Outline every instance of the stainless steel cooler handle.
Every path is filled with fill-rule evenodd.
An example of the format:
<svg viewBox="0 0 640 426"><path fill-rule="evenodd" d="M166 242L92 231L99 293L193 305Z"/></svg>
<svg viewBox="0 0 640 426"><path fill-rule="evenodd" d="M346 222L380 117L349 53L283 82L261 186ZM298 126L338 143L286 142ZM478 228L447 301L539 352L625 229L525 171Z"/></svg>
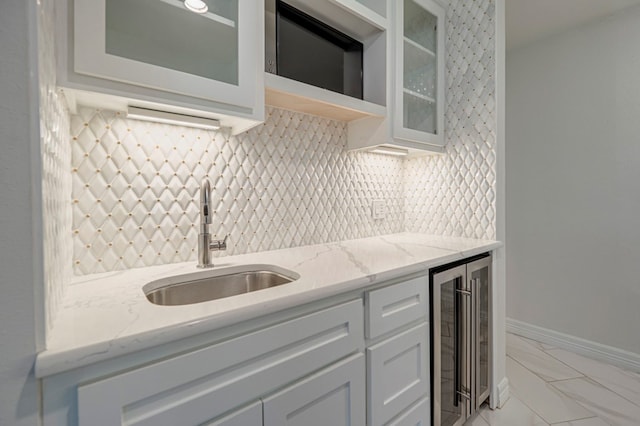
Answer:
<svg viewBox="0 0 640 426"><path fill-rule="evenodd" d="M456 403L463 400L470 401L471 397L470 388L470 369L467 361L470 357L471 345L471 334L472 330L470 329L471 321L471 300L472 292L465 288L457 288L456 291L458 305L456 311L456 318L457 324L456 329L458 334L456 339L457 345L456 352L458 355L456 370L456 395L457 393ZM461 376L464 371L464 378ZM467 412L469 405L467 403Z"/></svg>

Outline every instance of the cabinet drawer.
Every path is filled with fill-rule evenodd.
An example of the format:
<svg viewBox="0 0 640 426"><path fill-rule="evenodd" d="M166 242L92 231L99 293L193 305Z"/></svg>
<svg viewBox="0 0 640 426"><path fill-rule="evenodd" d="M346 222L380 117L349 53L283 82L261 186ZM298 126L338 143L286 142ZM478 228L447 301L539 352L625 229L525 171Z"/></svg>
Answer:
<svg viewBox="0 0 640 426"><path fill-rule="evenodd" d="M326 369L264 400L264 426L355 426L364 425L365 419L365 367L364 356L360 354Z"/></svg>
<svg viewBox="0 0 640 426"><path fill-rule="evenodd" d="M429 362L428 329L426 322L410 329L367 349L367 357L369 385L368 406L368 417L370 426L379 426L385 424L405 410L414 402L428 395L429 389Z"/></svg>
<svg viewBox="0 0 640 426"><path fill-rule="evenodd" d="M428 276L423 276L405 282L368 292L366 297L367 303L367 338L372 339L407 324L418 320L427 318L428 308L427 292L428 286Z"/></svg>
<svg viewBox="0 0 640 426"><path fill-rule="evenodd" d="M78 406L79 424L92 426L121 424L141 426L197 425L212 420L234 408L256 399L272 390L305 376L356 351L363 346L363 317L362 302L358 299L254 332L180 356L93 383L78 387Z"/></svg>
<svg viewBox="0 0 640 426"><path fill-rule="evenodd" d="M431 426L430 403L430 398L424 398L398 417L389 423L388 426Z"/></svg>

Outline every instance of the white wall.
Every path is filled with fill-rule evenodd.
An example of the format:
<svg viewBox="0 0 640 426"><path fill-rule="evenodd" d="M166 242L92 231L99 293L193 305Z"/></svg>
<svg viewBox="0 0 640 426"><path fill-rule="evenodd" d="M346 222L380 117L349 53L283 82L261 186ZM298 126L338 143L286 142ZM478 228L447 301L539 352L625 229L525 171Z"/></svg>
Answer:
<svg viewBox="0 0 640 426"><path fill-rule="evenodd" d="M633 7L604 20L583 26L507 54L507 140L506 144L507 194L507 314L510 318L640 354L640 273L640 48L640 7Z"/></svg>
<svg viewBox="0 0 640 426"><path fill-rule="evenodd" d="M38 130L38 86L36 68L36 26L35 1L1 1L0 7L0 260L0 425L22 426L38 424L38 390L32 371L36 351L42 341L42 311L35 306L42 306L42 251L38 240L41 235L39 174L35 178L31 171L40 169L39 161L40 151Z"/></svg>

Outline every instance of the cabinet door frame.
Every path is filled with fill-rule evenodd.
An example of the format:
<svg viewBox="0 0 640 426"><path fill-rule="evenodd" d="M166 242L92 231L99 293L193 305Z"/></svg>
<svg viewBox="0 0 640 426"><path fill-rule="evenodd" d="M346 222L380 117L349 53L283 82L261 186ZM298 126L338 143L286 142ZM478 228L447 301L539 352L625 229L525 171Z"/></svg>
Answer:
<svg viewBox="0 0 640 426"><path fill-rule="evenodd" d="M468 286L472 289L473 297L473 305L472 310L474 318L474 326L473 335L479 336L478 328L480 324L479 306L480 302L480 296L477 284L473 282L472 276L474 272L487 268L488 272L487 276L488 294L488 310L489 314L488 319L488 360L487 373L489 382L487 388L482 394L478 394L478 390L480 378L480 356L479 345L477 341L474 349L475 355L473 362L475 367L474 370L475 374L474 381L476 396L474 410L479 410L479 403L484 401L490 396L493 385L493 370L491 361L493 358L493 309L492 262L492 255L472 262L467 264L467 274Z"/></svg>
<svg viewBox="0 0 640 426"><path fill-rule="evenodd" d="M69 34L73 34L73 69L75 73L134 85L247 108L254 108L257 88L256 68L263 65L263 59L258 57L259 52L256 40L262 40L257 31L263 28L263 21L262 3L256 0L238 0L238 86L231 84L109 54L105 52L106 30L106 0L73 0L72 22L67 22Z"/></svg>
<svg viewBox="0 0 640 426"><path fill-rule="evenodd" d="M214 421L204 423L200 426L263 426L263 414L262 401L259 400L249 405L224 416Z"/></svg>
<svg viewBox="0 0 640 426"><path fill-rule="evenodd" d="M393 96L394 105L393 112L393 137L411 141L422 144L441 146L445 145L444 129L445 67L445 9L439 4L432 0L412 0L437 18L437 47L436 58L437 62L436 91L436 134L410 129L404 127L404 10L404 0L397 0L395 4L393 33L394 37L395 56L394 81L392 86L394 91Z"/></svg>
<svg viewBox="0 0 640 426"><path fill-rule="evenodd" d="M232 408L253 400L270 391L293 381L361 349L364 335L362 299L358 299L318 311L212 345L103 379L80 385L77 390L78 424L95 426L121 424L123 417L129 425L176 425L179 418L182 424L198 424L223 414Z"/></svg>
<svg viewBox="0 0 640 426"><path fill-rule="evenodd" d="M426 321L419 325L399 333L367 349L368 401L368 426L377 426L386 424L420 399L428 395L430 387L430 358L429 327ZM396 394L389 396L388 383L384 378L408 370L416 373L412 381L402 383L404 387ZM404 360L403 356L414 349L417 354L417 365L404 364L400 366L402 370L397 370L398 364L390 364L391 359L397 361Z"/></svg>
<svg viewBox="0 0 640 426"><path fill-rule="evenodd" d="M348 387L348 425L356 426L365 424L365 385L365 358L362 352L358 354L334 364L326 369L314 374L275 394L263 399L263 416L264 426L281 426L288 425L289 415L313 406L314 403L323 400L338 388ZM313 424L321 424L325 419L320 419Z"/></svg>

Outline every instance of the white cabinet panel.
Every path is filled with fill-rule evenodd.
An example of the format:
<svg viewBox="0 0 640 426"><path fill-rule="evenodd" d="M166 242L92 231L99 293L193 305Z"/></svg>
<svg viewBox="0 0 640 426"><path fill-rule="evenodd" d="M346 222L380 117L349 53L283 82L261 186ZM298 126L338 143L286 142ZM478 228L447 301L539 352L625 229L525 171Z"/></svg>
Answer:
<svg viewBox="0 0 640 426"><path fill-rule="evenodd" d="M78 390L78 402L79 424L92 426L124 424L142 426L196 425L215 418L233 408L255 399L268 392L357 351L363 346L363 316L362 301L358 299L254 332L196 351L93 383L80 386Z"/></svg>
<svg viewBox="0 0 640 426"><path fill-rule="evenodd" d="M368 338L375 338L407 324L421 319L426 320L428 311L427 289L429 284L427 275L401 283L369 292L366 297L368 320L366 329Z"/></svg>
<svg viewBox="0 0 640 426"><path fill-rule="evenodd" d="M252 107L255 94L255 68L263 62L256 62L254 43L258 36L256 29L262 14L255 12L260 3L256 1L231 1L219 11L212 7L207 13L201 15L188 11L181 2L174 0L140 0L133 2L122 0L74 0L74 68L76 72L177 93L248 107Z"/></svg>
<svg viewBox="0 0 640 426"><path fill-rule="evenodd" d="M395 4L394 49L395 58L394 89L394 112L393 135L394 139L406 140L440 147L444 145L444 45L444 24L445 10L433 0L398 0Z"/></svg>
<svg viewBox="0 0 640 426"><path fill-rule="evenodd" d="M429 398L424 398L416 404L408 409L407 411L389 423L388 426L431 426L430 403Z"/></svg>
<svg viewBox="0 0 640 426"><path fill-rule="evenodd" d="M262 407L262 401L257 401L249 406L234 412L218 420L201 425L203 426L263 426Z"/></svg>
<svg viewBox="0 0 640 426"><path fill-rule="evenodd" d="M58 84L66 89L71 109L75 109L77 103L102 108L124 111L129 105L190 115L219 118L224 126L232 126L236 134L264 120L264 83L262 66L264 54L264 5L258 0L203 1L208 5L208 12L200 14L189 11L182 0L57 0L56 6L59 47L57 54Z"/></svg>
<svg viewBox="0 0 640 426"><path fill-rule="evenodd" d="M398 415L413 403L428 394L430 386L429 379L429 361L428 328L426 322L408 330L367 349L369 387L368 404L368 423L372 426L382 425Z"/></svg>
<svg viewBox="0 0 640 426"><path fill-rule="evenodd" d="M294 385L264 400L264 426L357 426L364 425L365 419L365 364L363 355L358 355L309 377Z"/></svg>

